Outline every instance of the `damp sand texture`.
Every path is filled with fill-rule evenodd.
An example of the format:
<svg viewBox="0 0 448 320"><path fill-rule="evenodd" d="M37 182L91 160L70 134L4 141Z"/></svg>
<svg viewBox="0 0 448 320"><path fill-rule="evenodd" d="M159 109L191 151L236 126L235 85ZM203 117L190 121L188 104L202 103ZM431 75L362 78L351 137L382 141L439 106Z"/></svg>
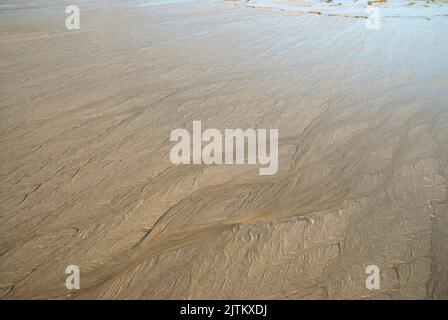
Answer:
<svg viewBox="0 0 448 320"><path fill-rule="evenodd" d="M81 11L81 29L69 31L65 28L67 2L11 0L0 6L0 299L448 299L448 25L446 16L433 15L429 19L410 16L382 18L379 31L366 29L365 19L243 6L231 1L89 1L77 1ZM177 128L190 128L194 120L201 120L204 128L277 128L279 132L279 166L276 175L260 176L255 165L173 165L170 161L170 132ZM81 272L80 290L68 290L65 285L67 265L78 265ZM369 291L365 285L368 265L377 265L381 271L381 289Z"/></svg>

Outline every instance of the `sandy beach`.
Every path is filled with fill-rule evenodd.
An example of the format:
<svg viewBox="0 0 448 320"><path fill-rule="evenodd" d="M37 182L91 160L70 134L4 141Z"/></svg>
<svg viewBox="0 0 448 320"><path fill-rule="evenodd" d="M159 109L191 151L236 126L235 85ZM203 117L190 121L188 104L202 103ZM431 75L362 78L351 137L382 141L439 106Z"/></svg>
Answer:
<svg viewBox="0 0 448 320"><path fill-rule="evenodd" d="M381 9L379 29L366 28L366 17L326 7L321 13L279 2L188 0L77 0L81 15L80 30L67 30L65 8L75 1L11 0L0 3L0 299L448 299L448 18L446 5L432 4L427 11L408 11L397 15L396 7ZM278 129L278 171L272 175L260 176L258 165L174 165L170 160L170 133L177 128L191 129L193 121L201 121L204 128L251 128ZM381 271L381 287L375 291L366 288L366 266L377 265ZM80 290L66 289L67 265L79 265L81 280Z"/></svg>

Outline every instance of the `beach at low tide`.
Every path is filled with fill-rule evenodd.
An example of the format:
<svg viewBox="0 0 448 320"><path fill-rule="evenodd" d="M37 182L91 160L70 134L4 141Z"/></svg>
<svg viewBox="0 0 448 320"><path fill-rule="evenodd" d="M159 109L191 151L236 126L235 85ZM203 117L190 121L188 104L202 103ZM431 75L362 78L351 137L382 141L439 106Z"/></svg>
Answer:
<svg viewBox="0 0 448 320"><path fill-rule="evenodd" d="M81 15L80 30L67 30L65 9L73 1L30 1L10 0L0 5L0 299L429 299L448 299L448 25L445 7L422 18L409 14L398 16L381 15L378 28L367 28L365 17L342 14L326 6L323 14L237 1L198 1L77 0ZM205 128L255 128L278 129L278 171L273 175L261 176L257 165L174 165L170 160L170 133L177 128L191 128L193 121L201 121ZM66 290L66 266L78 265L81 273L80 290ZM377 290L367 290L365 269L374 264L381 270L381 287Z"/></svg>

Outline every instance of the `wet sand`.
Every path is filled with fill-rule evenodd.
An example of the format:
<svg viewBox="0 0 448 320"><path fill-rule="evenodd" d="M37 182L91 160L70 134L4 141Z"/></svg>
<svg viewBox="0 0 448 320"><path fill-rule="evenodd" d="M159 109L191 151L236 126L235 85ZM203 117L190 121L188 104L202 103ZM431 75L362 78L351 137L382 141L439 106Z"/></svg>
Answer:
<svg viewBox="0 0 448 320"><path fill-rule="evenodd" d="M0 7L0 84L0 299L81 299L217 299L221 298L278 299L448 299L448 62L448 23L443 15L420 20L409 17L381 19L381 30L367 30L364 19L312 14L297 15L278 10L237 6L232 1L77 1L81 11L81 30L65 30L65 0L56 6L45 0L29 2L12 0ZM173 165L170 161L170 132L177 128L190 128L193 120L200 120L206 128L279 128L279 171L273 176L260 176L256 165ZM81 272L81 290L66 290L66 265L79 265ZM366 290L366 266L377 265L381 271L381 289Z"/></svg>

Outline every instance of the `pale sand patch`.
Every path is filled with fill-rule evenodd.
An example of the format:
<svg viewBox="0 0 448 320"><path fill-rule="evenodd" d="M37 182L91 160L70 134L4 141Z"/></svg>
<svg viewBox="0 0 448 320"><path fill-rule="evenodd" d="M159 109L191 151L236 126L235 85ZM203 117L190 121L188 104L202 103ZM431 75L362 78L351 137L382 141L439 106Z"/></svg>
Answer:
<svg viewBox="0 0 448 320"><path fill-rule="evenodd" d="M0 127L0 293L2 298L430 298L447 298L448 278L447 222L448 70L448 27L445 16L427 19L385 19L380 30L367 30L363 20L336 16L310 15L291 16L280 11L237 7L222 1L81 1L81 31L66 31L64 7L72 2L10 0L0 11L1 82ZM201 120L206 128L279 128L279 173L263 178L255 166L173 166L169 160L169 133L177 127L190 128L193 120ZM81 291L68 291L65 287L65 267L71 263L81 267ZM365 289L365 268L372 263L382 268L381 290Z"/></svg>

